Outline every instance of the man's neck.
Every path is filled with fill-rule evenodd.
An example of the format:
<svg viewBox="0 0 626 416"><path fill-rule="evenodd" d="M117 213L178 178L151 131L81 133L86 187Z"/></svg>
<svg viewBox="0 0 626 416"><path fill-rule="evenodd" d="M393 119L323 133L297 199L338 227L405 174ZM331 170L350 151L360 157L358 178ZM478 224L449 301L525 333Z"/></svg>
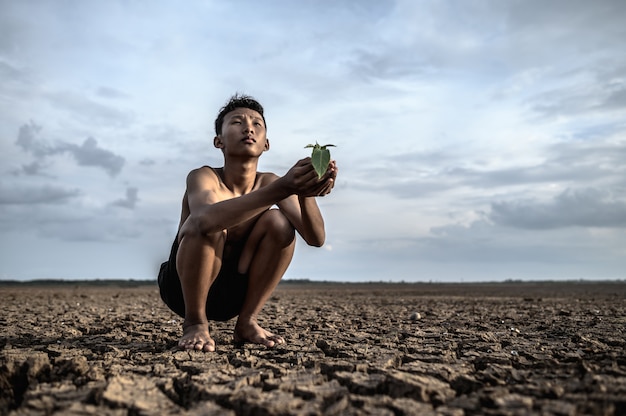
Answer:
<svg viewBox="0 0 626 416"><path fill-rule="evenodd" d="M248 193L252 190L255 183L257 172L258 160L249 160L245 161L239 160L225 160L223 171L223 179L224 183L231 191L237 195L243 195Z"/></svg>

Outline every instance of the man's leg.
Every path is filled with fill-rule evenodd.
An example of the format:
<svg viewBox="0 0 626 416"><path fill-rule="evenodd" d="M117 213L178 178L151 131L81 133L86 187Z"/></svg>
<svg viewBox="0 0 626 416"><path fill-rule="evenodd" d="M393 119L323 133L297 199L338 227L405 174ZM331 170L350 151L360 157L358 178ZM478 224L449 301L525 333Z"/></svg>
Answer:
<svg viewBox="0 0 626 416"><path fill-rule="evenodd" d="M177 269L180 279L185 305L185 317L183 325L183 335L179 342L179 346L185 349L191 349L207 351L215 351L215 344L209 333L206 312L206 303L209 290L218 274L221 267L221 258L226 237L226 233L217 233L210 236L202 235L185 235L180 242L176 262Z"/></svg>
<svg viewBox="0 0 626 416"><path fill-rule="evenodd" d="M284 343L284 339L265 330L258 325L257 317L265 303L273 292L290 264L295 248L295 229L279 209L271 209L263 214L256 223L247 241L242 253L239 264L239 273L247 272L249 276L248 288L244 304L240 313L235 327L234 338L235 342L249 342L261 344L270 347Z"/></svg>

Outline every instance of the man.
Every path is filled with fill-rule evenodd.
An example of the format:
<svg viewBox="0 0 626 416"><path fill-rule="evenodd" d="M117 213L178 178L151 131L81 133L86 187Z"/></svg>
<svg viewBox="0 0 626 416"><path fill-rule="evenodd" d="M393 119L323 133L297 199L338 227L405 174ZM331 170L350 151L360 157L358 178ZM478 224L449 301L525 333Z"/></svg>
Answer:
<svg viewBox="0 0 626 416"><path fill-rule="evenodd" d="M334 160L320 179L312 166L310 158L301 159L283 176L257 171L259 157L270 148L262 106L250 96L235 95L220 111L215 122L214 146L223 151L224 163L222 168L203 167L190 171L183 200L179 230L168 261L162 264L158 279L162 299L171 309L184 318L182 337L178 347L190 350L215 351L215 343L209 334L208 320L227 320L238 317L234 330L234 341L238 343L249 342L272 347L285 342L283 338L260 327L257 322L257 316L285 273L292 259L295 247L295 230L299 233L307 244L320 247L325 243L324 221L314 197L329 195L334 186L338 171Z"/></svg>

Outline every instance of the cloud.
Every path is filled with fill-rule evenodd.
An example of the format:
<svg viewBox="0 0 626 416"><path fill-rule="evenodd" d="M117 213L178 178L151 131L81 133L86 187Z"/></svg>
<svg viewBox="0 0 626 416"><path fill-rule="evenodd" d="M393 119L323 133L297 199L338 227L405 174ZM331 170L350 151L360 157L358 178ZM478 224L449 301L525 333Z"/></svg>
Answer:
<svg viewBox="0 0 626 416"><path fill-rule="evenodd" d="M354 75L359 78L374 79L391 79L396 80L400 78L412 78L422 75L426 75L433 71L433 65L429 62L405 49L390 46L379 51L363 50L358 50L354 52L350 62L351 70Z"/></svg>
<svg viewBox="0 0 626 416"><path fill-rule="evenodd" d="M34 161L27 164L22 164L21 168L12 170L13 175L39 176L51 178L53 176L44 171L47 166L39 161Z"/></svg>
<svg viewBox="0 0 626 416"><path fill-rule="evenodd" d="M120 172L123 167L125 162L124 158L108 150L98 147L97 141L90 137L85 140L81 146L70 144L65 144L60 146L59 149L70 152L80 166L88 166L101 167L112 176L116 176Z"/></svg>
<svg viewBox="0 0 626 416"><path fill-rule="evenodd" d="M567 189L551 201L543 203L530 200L495 202L491 204L491 212L488 216L495 224L525 229L542 230L569 227L626 227L626 198L620 198L612 192L605 190L590 188L580 190Z"/></svg>
<svg viewBox="0 0 626 416"><path fill-rule="evenodd" d="M584 167L590 167L595 166L599 169L603 169L606 173L612 172L620 175L620 171L624 171L625 167L623 161L626 160L626 141L613 142L606 140L595 140L592 142L583 141L575 142L559 142L551 146L548 150L550 155L551 163L555 165L562 165L571 166L572 170ZM623 133L626 133L626 126L622 126Z"/></svg>
<svg viewBox="0 0 626 416"><path fill-rule="evenodd" d="M54 107L68 109L71 114L80 118L87 123L92 124L121 127L125 127L131 124L134 118L132 112L120 110L114 107L100 103L78 93L68 91L48 93L46 96L51 102Z"/></svg>
<svg viewBox="0 0 626 416"><path fill-rule="evenodd" d="M614 111L618 112L623 111L626 107L626 83L621 81L598 79L586 81L583 85L567 86L541 93L530 98L529 102L534 112L543 117L553 117L561 115L570 116L594 112L609 112Z"/></svg>
<svg viewBox="0 0 626 416"><path fill-rule="evenodd" d="M22 166L22 172L23 172L27 175L33 176L42 175L42 171L41 173L43 166L38 162L36 161L29 164L23 165Z"/></svg>
<svg viewBox="0 0 626 416"><path fill-rule="evenodd" d="M145 158L140 161L139 164L143 166L152 166L156 164L156 161L153 159L149 158Z"/></svg>
<svg viewBox="0 0 626 416"><path fill-rule="evenodd" d="M626 108L626 83L614 86L611 91L609 91L605 100L603 108L599 109L618 109L620 110Z"/></svg>
<svg viewBox="0 0 626 416"><path fill-rule="evenodd" d="M562 188L569 187L604 187L613 188L626 185L626 166L623 162L626 158L626 141L614 141L610 138L582 140L559 141L546 147L541 153L542 161L530 163L511 160L510 166L501 166L502 163L492 164L485 156L478 153L467 155L460 154L454 149L443 149L434 151L410 152L354 161L350 171L351 178L345 178L353 189L388 193L402 199L430 197L434 195L461 189L473 189L477 195L485 195L485 190L491 194L495 191L509 193L513 191L537 192L536 184L554 185ZM609 131L621 131L617 125ZM376 170L376 175L371 175L372 170Z"/></svg>
<svg viewBox="0 0 626 416"><path fill-rule="evenodd" d="M127 98L128 94L114 88L108 87L100 87L97 91L97 95L104 98L111 99L118 99Z"/></svg>
<svg viewBox="0 0 626 416"><path fill-rule="evenodd" d="M34 187L30 186L7 188L3 187L0 193L0 204L5 205L47 204L61 204L66 203L71 199L80 195L82 193L77 189L69 189L48 185Z"/></svg>
<svg viewBox="0 0 626 416"><path fill-rule="evenodd" d="M0 56L0 78L3 79L3 83L27 83L31 81L27 73L23 70L19 68L4 60Z"/></svg>
<svg viewBox="0 0 626 416"><path fill-rule="evenodd" d="M134 209L138 201L138 189L135 187L129 187L126 191L126 197L123 199L119 199L113 202L111 205L129 209Z"/></svg>
<svg viewBox="0 0 626 416"><path fill-rule="evenodd" d="M63 241L96 242L106 241L111 242L137 238L142 234L138 226L131 221L118 218L111 218L101 219L94 217L90 218L76 218L67 223L61 222L51 222L42 223L37 232L44 238L51 238Z"/></svg>
<svg viewBox="0 0 626 416"><path fill-rule="evenodd" d="M77 162L79 166L88 166L99 167L103 169L111 176L115 176L120 173L125 163L124 158L108 150L99 147L97 142L94 138L90 137L85 140L82 145L78 145L66 142L62 142L52 145L43 140L38 137L42 129L40 126L31 121L29 124L22 125L19 130L16 145L20 147L25 151L30 153L39 159L66 152L71 154ZM31 170L36 166L31 166Z"/></svg>
<svg viewBox="0 0 626 416"><path fill-rule="evenodd" d="M20 147L25 151L32 153L35 157L44 157L55 153L55 150L37 137L43 128L32 121L28 124L25 124L20 127L18 132L18 136L15 144Z"/></svg>

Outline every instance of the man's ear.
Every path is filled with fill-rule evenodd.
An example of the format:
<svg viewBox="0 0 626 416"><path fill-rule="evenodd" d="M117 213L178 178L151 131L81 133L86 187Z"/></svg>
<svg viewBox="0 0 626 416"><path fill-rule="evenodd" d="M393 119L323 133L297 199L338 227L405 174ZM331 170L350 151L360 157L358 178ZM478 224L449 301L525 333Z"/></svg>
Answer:
<svg viewBox="0 0 626 416"><path fill-rule="evenodd" d="M264 151L268 151L270 149L270 145L269 138L266 137L265 145L264 147Z"/></svg>
<svg viewBox="0 0 626 416"><path fill-rule="evenodd" d="M223 149L223 144L222 139L220 135L218 135L214 137L214 147L218 148L219 149Z"/></svg>

